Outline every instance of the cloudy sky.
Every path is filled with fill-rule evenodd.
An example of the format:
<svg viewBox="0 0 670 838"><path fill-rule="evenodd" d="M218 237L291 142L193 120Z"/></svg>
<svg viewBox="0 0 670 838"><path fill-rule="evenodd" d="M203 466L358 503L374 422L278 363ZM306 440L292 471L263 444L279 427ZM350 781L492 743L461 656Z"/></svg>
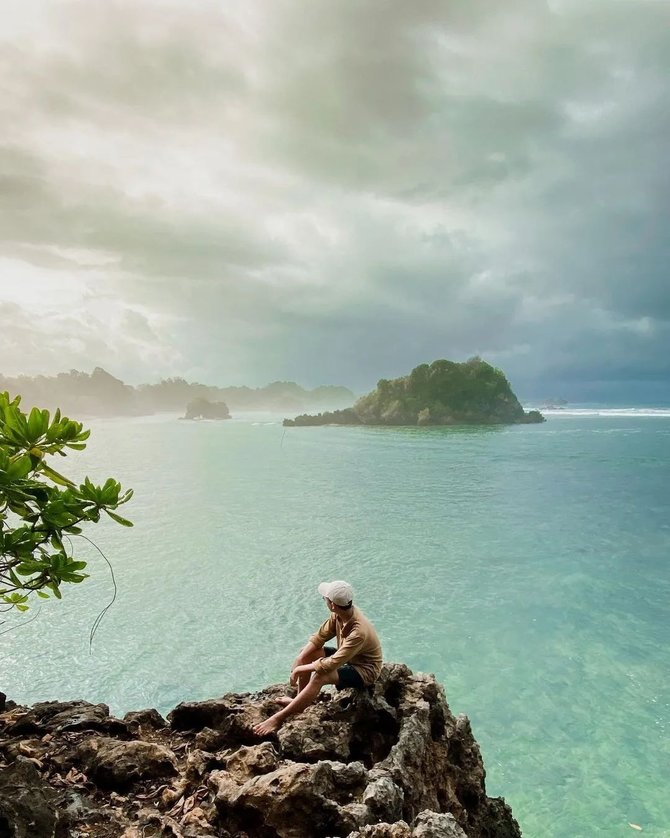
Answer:
<svg viewBox="0 0 670 838"><path fill-rule="evenodd" d="M641 400L669 399L670 361L670 0L89 0L0 0L0 372L37 374L102 366L132 384L174 374L219 385L291 379L308 386L339 382L360 391L436 357L462 360L477 353L504 369L518 393L585 397L606 394Z"/></svg>

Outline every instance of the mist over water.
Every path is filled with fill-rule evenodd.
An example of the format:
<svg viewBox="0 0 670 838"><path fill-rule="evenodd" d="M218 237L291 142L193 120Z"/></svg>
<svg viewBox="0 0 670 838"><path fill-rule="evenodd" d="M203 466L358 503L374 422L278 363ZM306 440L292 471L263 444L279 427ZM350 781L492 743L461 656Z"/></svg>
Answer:
<svg viewBox="0 0 670 838"><path fill-rule="evenodd" d="M543 425L500 428L282 428L277 416L256 414L226 422L179 422L171 417L93 421L90 448L67 459L69 470L103 479L112 474L137 493L125 512L136 524L131 531L106 522L91 534L113 563L119 596L103 621L89 656L88 629L113 592L107 567L92 547L80 545L94 578L66 592L62 603L45 603L35 621L3 637L2 689L17 702L78 698L107 702L115 714L152 705L165 713L178 702L256 688L285 678L296 650L326 614L315 587L321 580L340 576L353 582L359 604L379 629L386 658L435 674L445 687L452 710L468 714L484 756L489 794L504 794L529 838L633 834L628 823L640 824L646 835L663 836L670 830L670 689L667 675L670 668L670 416L560 410Z"/></svg>

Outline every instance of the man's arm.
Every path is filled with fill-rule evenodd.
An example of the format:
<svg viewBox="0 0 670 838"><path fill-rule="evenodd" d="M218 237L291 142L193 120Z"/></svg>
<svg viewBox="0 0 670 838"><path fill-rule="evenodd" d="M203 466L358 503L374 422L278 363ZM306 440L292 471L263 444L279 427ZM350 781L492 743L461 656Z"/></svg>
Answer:
<svg viewBox="0 0 670 838"><path fill-rule="evenodd" d="M331 614L330 617L323 622L315 634L310 637L308 643L313 644L314 648L317 649L321 648L326 642L336 636L336 616Z"/></svg>
<svg viewBox="0 0 670 838"><path fill-rule="evenodd" d="M342 643L336 652L331 656L322 658L316 661L313 666L314 671L326 674L334 672L340 667L354 658L364 644L365 640L365 636L354 629Z"/></svg>
<svg viewBox="0 0 670 838"><path fill-rule="evenodd" d="M320 647L315 645L310 639L305 646L301 650L292 665L291 670L293 671L295 667L301 665L307 661L312 659L314 654Z"/></svg>
<svg viewBox="0 0 670 838"><path fill-rule="evenodd" d="M294 680L293 673L296 667L305 665L313 661L316 654L328 640L336 636L335 618L331 615L319 628L315 634L310 637L307 643L301 650L291 667L291 673L290 680L292 684Z"/></svg>

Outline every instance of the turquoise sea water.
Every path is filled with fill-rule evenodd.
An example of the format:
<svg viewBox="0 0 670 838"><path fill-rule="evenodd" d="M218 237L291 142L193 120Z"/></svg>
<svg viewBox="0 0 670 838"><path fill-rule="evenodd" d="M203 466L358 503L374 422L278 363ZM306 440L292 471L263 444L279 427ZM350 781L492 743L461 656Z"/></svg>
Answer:
<svg viewBox="0 0 670 838"><path fill-rule="evenodd" d="M670 412L560 413L541 426L481 429L282 428L275 418L258 416L222 423L187 423L164 417L90 422L94 434L87 452L70 458L70 468L100 479L112 474L137 492L125 513L136 522L132 531L108 523L96 529L95 539L113 563L119 590L89 653L88 630L112 592L109 571L91 546L80 545L94 578L68 590L62 603L46 603L33 623L3 636L0 686L16 701L81 698L107 702L116 714L152 705L165 712L180 701L257 688L286 678L294 653L326 614L315 587L323 579L342 577L353 581L360 605L381 631L386 658L437 674L454 712L468 713L483 753L489 794L505 796L529 838L634 835L633 823L650 836L670 836Z"/></svg>

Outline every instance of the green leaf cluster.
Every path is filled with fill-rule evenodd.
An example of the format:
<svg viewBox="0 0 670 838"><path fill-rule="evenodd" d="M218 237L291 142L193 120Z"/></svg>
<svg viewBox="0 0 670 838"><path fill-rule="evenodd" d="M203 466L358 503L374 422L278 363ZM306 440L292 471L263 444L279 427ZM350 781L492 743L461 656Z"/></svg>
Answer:
<svg viewBox="0 0 670 838"><path fill-rule="evenodd" d="M70 450L83 450L90 433L79 423L61 415L57 409L52 417L48 410L33 409L27 414L21 410L19 397L12 398L5 392L0 394L0 610L27 610L32 596L61 598L62 583L79 583L88 577L83 571L87 564L71 555L71 536L80 535L87 524L99 522L102 513L123 526L132 526L131 522L115 511L132 497L132 490L125 490L112 477L99 487L87 477L79 485L52 466L54 457L65 457Z"/></svg>

